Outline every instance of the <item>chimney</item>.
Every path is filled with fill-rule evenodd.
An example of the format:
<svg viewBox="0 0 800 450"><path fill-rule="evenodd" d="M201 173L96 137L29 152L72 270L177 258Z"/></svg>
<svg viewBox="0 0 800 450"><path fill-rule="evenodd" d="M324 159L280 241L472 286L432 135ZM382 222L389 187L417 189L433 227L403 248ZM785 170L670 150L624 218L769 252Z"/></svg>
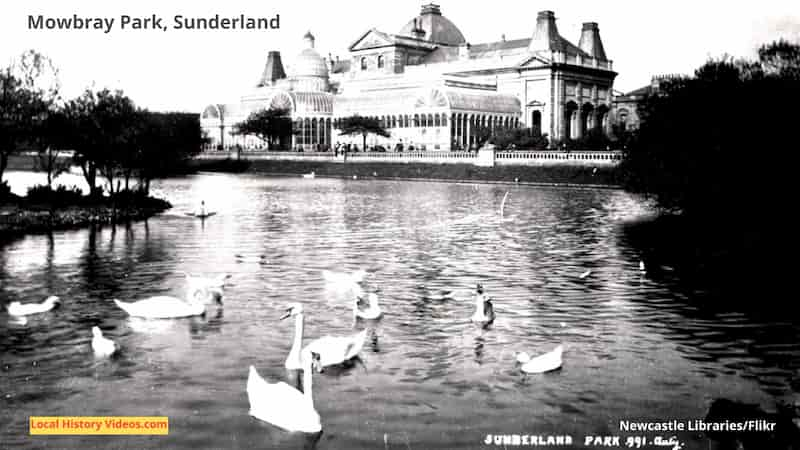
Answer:
<svg viewBox="0 0 800 450"><path fill-rule="evenodd" d="M414 26L412 30L412 33L415 38L420 39L424 39L426 32L422 27L422 18L419 18L419 20L415 18L414 21Z"/></svg>
<svg viewBox="0 0 800 450"><path fill-rule="evenodd" d="M315 45L315 39L313 35L312 35L310 31L308 31L304 36L303 38L306 45L306 48L311 48L313 49Z"/></svg>
<svg viewBox="0 0 800 450"><path fill-rule="evenodd" d="M563 51L561 43L561 39L556 26L554 11L540 11L537 16L537 23L528 50L532 52L545 51Z"/></svg>
<svg viewBox="0 0 800 450"><path fill-rule="evenodd" d="M258 85L260 87L274 84L275 81L286 78L286 75L282 64L280 52L276 51L269 51L267 61L261 79Z"/></svg>
<svg viewBox="0 0 800 450"><path fill-rule="evenodd" d="M422 6L421 13L423 16L427 14L441 15L441 13L440 6L436 4L430 3L431 4L424 5Z"/></svg>
<svg viewBox="0 0 800 450"><path fill-rule="evenodd" d="M582 32L579 43L579 48L594 58L605 61L607 58L600 38L598 24L595 22L584 22L582 28Z"/></svg>

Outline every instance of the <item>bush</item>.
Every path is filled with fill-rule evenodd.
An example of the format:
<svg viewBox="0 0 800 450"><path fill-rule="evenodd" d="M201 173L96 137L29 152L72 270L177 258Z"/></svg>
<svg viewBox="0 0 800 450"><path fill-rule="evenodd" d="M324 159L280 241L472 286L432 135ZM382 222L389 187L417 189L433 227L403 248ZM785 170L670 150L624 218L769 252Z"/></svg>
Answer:
<svg viewBox="0 0 800 450"><path fill-rule="evenodd" d="M172 206L167 201L149 196L142 190L122 190L122 191L115 193L112 198L118 207L134 207L147 208L166 209Z"/></svg>
<svg viewBox="0 0 800 450"><path fill-rule="evenodd" d="M29 202L34 203L50 204L55 206L78 205L82 204L84 197L82 191L76 185L69 188L63 186L59 186L54 190L45 185L37 185L28 189L27 194L27 198Z"/></svg>
<svg viewBox="0 0 800 450"><path fill-rule="evenodd" d="M489 141L496 145L498 149L503 150L510 149L539 150L548 148L548 139L547 134L543 135L536 129L524 128L518 129L506 129L498 131Z"/></svg>

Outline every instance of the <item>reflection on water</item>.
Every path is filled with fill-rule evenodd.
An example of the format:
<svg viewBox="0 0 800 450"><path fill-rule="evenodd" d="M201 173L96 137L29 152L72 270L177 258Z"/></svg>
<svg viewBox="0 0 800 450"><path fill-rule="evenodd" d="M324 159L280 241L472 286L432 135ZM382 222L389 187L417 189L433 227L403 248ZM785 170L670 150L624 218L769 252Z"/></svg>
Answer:
<svg viewBox="0 0 800 450"><path fill-rule="evenodd" d="M791 321L757 319L741 312L722 312L701 308L702 299L683 290L674 272L649 264L645 275L637 269L647 253L624 238L623 225L651 213L642 201L618 191L376 181L279 179L242 175L201 175L158 182L153 188L176 206L170 212L141 223L22 237L0 248L0 303L40 301L49 295L60 295L62 308L21 321L0 313L0 439L6 446L25 448L309 448L332 449L416 448L479 448L486 434L571 434L579 443L586 434L619 434L618 420L702 419L713 398L726 397L774 410L776 401L790 399L798 382L798 326ZM325 335L342 336L369 329L360 364L314 375L314 400L323 422L323 435L289 434L249 417L245 384L251 363L266 379L300 386L298 374L284 370L294 325L277 319L291 301L305 305L307 341ZM31 415L169 415L170 435L157 440L136 436L98 439L78 436L37 439L28 436L27 417ZM203 318L149 321L127 317L111 300L131 301L157 295L184 296L184 272L207 275L232 274L222 305L211 305ZM324 282L323 270L347 273L365 269L364 291L379 293L384 316L379 321L352 320L352 290ZM515 360L515 353L543 354L564 343L564 368L545 375L522 375ZM471 290L479 281L493 299L496 321L486 329L469 322L474 309ZM91 326L99 325L124 349L116 359L95 360L90 349ZM203 222L184 215L202 199L217 215ZM679 436L689 448L706 448L703 435ZM507 190L509 194L501 218L497 210Z"/></svg>

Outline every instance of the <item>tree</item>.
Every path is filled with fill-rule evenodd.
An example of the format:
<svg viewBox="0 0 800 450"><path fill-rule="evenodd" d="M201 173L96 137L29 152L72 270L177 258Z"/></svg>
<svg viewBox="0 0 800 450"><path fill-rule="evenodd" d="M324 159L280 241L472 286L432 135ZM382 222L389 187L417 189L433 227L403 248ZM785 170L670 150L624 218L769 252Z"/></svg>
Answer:
<svg viewBox="0 0 800 450"><path fill-rule="evenodd" d="M148 196L151 180L157 177L172 174L174 170L184 164L186 160L200 152L201 147L208 139L202 135L198 114L173 112L167 113L140 111L141 117L141 126L138 140L139 152L136 166L139 180L139 190Z"/></svg>
<svg viewBox="0 0 800 450"><path fill-rule="evenodd" d="M660 92L647 98L640 109L643 124L627 146L622 166L628 189L653 196L663 208L680 210L688 217L701 218L700 223L725 223L726 229L753 229L790 203L783 196L791 190L787 184L794 178L789 171L792 166L782 162L784 157L788 158L788 149L794 148L796 139L792 131L796 125L795 104L787 99L800 98L800 82L787 67L767 76L760 75L752 63L722 58L709 61L697 69L694 76L663 86ZM800 47L777 43L762 48L780 48L782 54L792 55ZM767 69L778 66L765 50L762 63ZM782 56L781 61L792 60Z"/></svg>
<svg viewBox="0 0 800 450"><path fill-rule="evenodd" d="M287 140L294 132L289 109L263 109L250 114L246 120L237 125L232 133L240 135L252 135L257 137L269 145L270 149L275 148L288 148Z"/></svg>
<svg viewBox="0 0 800 450"><path fill-rule="evenodd" d="M0 184L10 156L26 149L39 150L48 143L41 138L47 129L44 125L51 110L58 98L59 84L56 70L50 59L30 49L30 51L24 53L10 66L0 72Z"/></svg>
<svg viewBox="0 0 800 450"><path fill-rule="evenodd" d="M781 40L760 47L758 51L759 61L764 71L768 74L796 80L800 78L800 45L781 39Z"/></svg>
<svg viewBox="0 0 800 450"><path fill-rule="evenodd" d="M366 150L366 137L370 134L375 134L382 137L390 137L391 135L381 124L380 119L355 115L340 119L340 135L356 135L361 134L363 146L362 148Z"/></svg>

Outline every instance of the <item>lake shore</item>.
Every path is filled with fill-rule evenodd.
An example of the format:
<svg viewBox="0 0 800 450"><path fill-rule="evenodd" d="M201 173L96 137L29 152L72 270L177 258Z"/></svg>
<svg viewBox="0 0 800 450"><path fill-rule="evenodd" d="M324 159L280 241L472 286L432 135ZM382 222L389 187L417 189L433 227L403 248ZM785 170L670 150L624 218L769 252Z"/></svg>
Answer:
<svg viewBox="0 0 800 450"><path fill-rule="evenodd" d="M315 176L322 177L369 179L388 179L414 181L429 181L511 183L534 185L602 187L607 188L620 188L621 178L619 171L614 167L603 166L597 167L565 165L535 166L515 165L488 167L479 167L472 164L447 164L372 162L346 163L327 161L265 160L227 160L192 160L190 165L195 171L242 172L275 175L299 175L314 172Z"/></svg>

